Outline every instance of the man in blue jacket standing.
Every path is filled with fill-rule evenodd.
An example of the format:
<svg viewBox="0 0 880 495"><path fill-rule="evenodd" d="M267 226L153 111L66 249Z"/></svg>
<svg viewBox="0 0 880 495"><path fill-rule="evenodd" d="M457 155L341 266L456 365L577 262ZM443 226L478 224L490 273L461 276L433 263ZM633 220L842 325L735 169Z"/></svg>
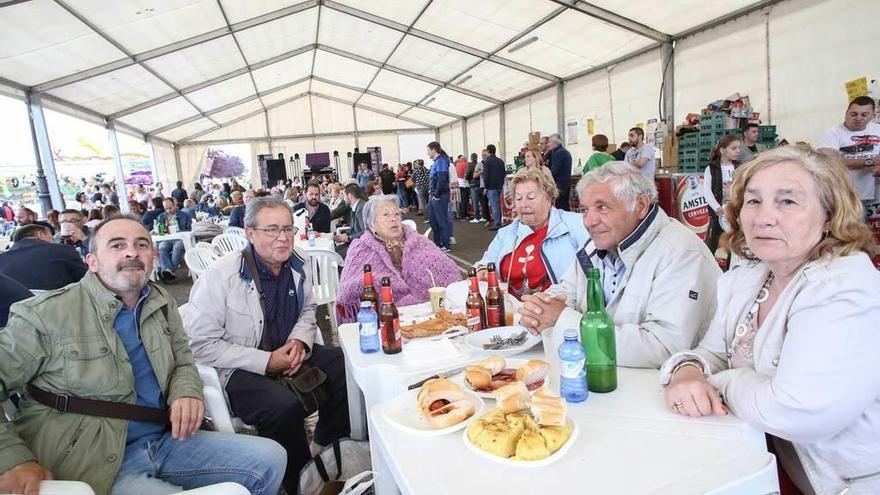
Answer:
<svg viewBox="0 0 880 495"><path fill-rule="evenodd" d="M570 211L570 197L572 164L572 158L570 152L564 148L559 134L553 134L549 137L548 146L550 150L550 167L553 178L559 193L555 203L555 207L564 211Z"/></svg>
<svg viewBox="0 0 880 495"><path fill-rule="evenodd" d="M444 252L449 252L450 240L452 226L448 216L449 194L449 173L450 161L448 156L437 141L428 144L427 149L428 156L434 161L429 172L429 194L428 217L430 225L434 233L434 243Z"/></svg>
<svg viewBox="0 0 880 495"><path fill-rule="evenodd" d="M169 241L161 241L158 245L160 268L159 275L162 280L166 282L173 281L176 277L173 272L180 265L185 249L182 240L171 240ZM169 197L164 199L163 204L166 211L158 216L157 222L165 224L168 233L182 232L191 230L192 217L177 208L177 204L175 199Z"/></svg>
<svg viewBox="0 0 880 495"><path fill-rule="evenodd" d="M496 231L502 227L502 217L501 200L506 173L504 161L496 156L496 147L490 143L486 148L489 156L484 160L483 169L483 175L486 193L488 197L492 220L492 226L488 229Z"/></svg>

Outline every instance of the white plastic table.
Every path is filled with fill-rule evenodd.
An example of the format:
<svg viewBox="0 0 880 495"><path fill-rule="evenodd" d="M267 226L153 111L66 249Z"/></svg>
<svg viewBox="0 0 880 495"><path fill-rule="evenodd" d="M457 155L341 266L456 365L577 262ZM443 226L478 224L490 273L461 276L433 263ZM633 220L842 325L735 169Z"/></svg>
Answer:
<svg viewBox="0 0 880 495"><path fill-rule="evenodd" d="M155 246L160 242L164 241L179 240L183 241L183 243L185 250L191 249L195 244L193 235L191 231L180 231L182 232L171 233L163 235L151 234L152 240Z"/></svg>
<svg viewBox="0 0 880 495"><path fill-rule="evenodd" d="M733 417L690 418L674 414L667 409L656 370L619 368L619 388L610 394L591 394L586 402L569 406L568 416L580 426L580 433L569 451L554 464L536 469L510 467L479 456L465 447L461 431L440 437L420 437L396 428L384 418L383 409L390 399L405 391L405 385L437 371L480 359L480 354L466 352L459 358L421 370L406 366L400 354L391 356L383 354L364 355L359 352L356 324L347 324L339 328L340 341L345 355L354 436L360 413L358 391L362 392L369 414L368 426L378 494L521 493L571 493L577 487L592 493L661 494L764 494L778 491L775 457L767 452L763 434ZM518 357L543 358L543 348L539 345ZM487 407L494 407L494 400L487 400Z"/></svg>
<svg viewBox="0 0 880 495"><path fill-rule="evenodd" d="M317 249L325 249L334 250L335 244L331 234L325 233L321 233L321 235L315 239L315 246L313 247L308 245L308 240L302 240L298 235L295 241L295 245L299 248L305 251L309 251Z"/></svg>

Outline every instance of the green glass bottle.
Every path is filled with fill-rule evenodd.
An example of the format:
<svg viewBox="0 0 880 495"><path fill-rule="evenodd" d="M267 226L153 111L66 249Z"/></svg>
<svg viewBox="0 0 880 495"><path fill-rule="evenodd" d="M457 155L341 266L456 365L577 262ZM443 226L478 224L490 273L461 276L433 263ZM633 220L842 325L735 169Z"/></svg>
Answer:
<svg viewBox="0 0 880 495"><path fill-rule="evenodd" d="M588 387L590 391L599 393L610 392L617 389L615 324L605 309L604 295L599 270L595 268L590 268L587 274L588 279L587 292L587 310L584 314L580 324L581 340L586 356Z"/></svg>

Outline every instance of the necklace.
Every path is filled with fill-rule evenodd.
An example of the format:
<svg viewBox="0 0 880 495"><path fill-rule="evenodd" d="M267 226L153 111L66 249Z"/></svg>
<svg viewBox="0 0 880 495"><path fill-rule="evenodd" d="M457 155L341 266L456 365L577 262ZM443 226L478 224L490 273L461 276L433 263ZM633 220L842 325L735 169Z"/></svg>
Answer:
<svg viewBox="0 0 880 495"><path fill-rule="evenodd" d="M728 364L730 368L731 358L735 355L741 360L749 361L753 360L754 342L757 333L756 316L760 309L760 305L769 299L770 289L774 276L770 271L766 280L758 292L755 300L741 322L736 326L733 339L730 345L731 350L728 354Z"/></svg>

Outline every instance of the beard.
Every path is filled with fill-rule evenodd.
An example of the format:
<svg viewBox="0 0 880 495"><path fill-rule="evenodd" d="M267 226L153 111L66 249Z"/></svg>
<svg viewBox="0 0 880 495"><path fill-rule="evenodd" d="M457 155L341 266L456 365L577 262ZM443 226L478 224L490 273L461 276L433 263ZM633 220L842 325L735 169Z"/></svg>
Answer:
<svg viewBox="0 0 880 495"><path fill-rule="evenodd" d="M98 275L105 285L112 290L119 293L139 291L146 286L152 266L148 267L138 259L120 261L113 269L101 270ZM137 272L123 271L129 268L137 268L141 270Z"/></svg>
<svg viewBox="0 0 880 495"><path fill-rule="evenodd" d="M307 199L309 206L314 207L315 207L318 205L319 201L318 199Z"/></svg>

